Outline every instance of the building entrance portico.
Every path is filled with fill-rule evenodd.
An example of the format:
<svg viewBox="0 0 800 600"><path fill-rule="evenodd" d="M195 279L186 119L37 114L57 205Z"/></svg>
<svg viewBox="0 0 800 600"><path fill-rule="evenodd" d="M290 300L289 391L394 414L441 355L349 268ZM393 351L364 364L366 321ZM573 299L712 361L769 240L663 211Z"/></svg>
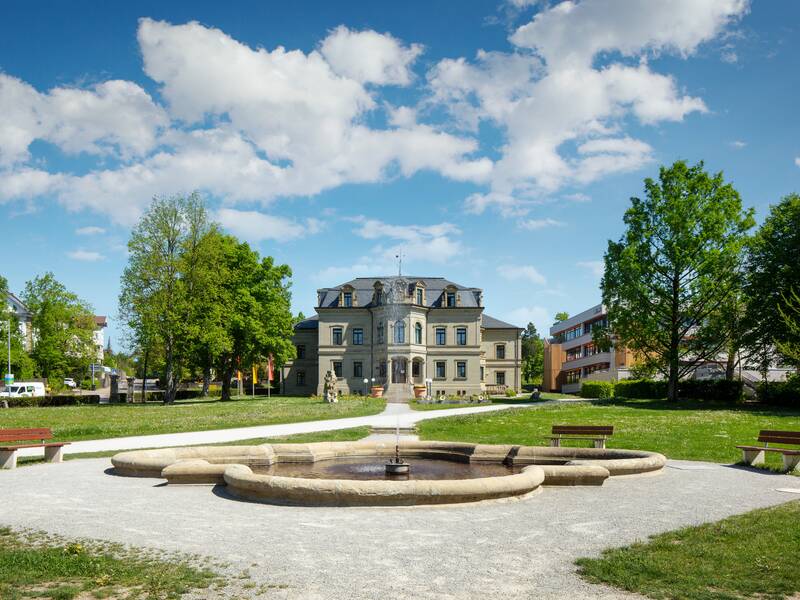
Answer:
<svg viewBox="0 0 800 600"><path fill-rule="evenodd" d="M391 383L404 384L408 383L408 362L406 358L400 357L396 357L391 360L391 372L392 374Z"/></svg>

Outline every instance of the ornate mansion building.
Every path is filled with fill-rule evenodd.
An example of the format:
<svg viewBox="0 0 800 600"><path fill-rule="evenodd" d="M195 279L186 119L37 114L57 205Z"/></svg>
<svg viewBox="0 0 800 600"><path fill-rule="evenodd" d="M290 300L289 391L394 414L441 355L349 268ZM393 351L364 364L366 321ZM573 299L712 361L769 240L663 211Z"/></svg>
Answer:
<svg viewBox="0 0 800 600"><path fill-rule="evenodd" d="M298 357L283 368L284 392L293 395L323 394L325 372L331 371L337 376L337 391L344 394L367 393L370 386L383 386L388 399L409 399L413 394L413 385L425 385L426 379L431 379L432 394L471 395L488 391L502 391L506 386L520 390L521 329L484 314L482 289L458 285L441 277L399 277L357 278L338 286L318 290L316 315L295 325L294 339Z"/></svg>

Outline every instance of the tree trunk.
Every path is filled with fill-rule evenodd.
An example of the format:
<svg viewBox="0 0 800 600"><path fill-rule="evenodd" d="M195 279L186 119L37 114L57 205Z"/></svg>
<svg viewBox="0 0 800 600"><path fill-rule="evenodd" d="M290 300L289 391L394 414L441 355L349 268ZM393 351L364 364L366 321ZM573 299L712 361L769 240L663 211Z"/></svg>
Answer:
<svg viewBox="0 0 800 600"><path fill-rule="evenodd" d="M173 344L167 343L166 362L164 392L164 398L163 402L166 404L174 403L176 386L175 381L175 369L172 345Z"/></svg>
<svg viewBox="0 0 800 600"><path fill-rule="evenodd" d="M725 378L729 381L733 381L735 377L736 371L736 355L737 353L735 348L731 347L728 351L728 355L726 365Z"/></svg>
<svg viewBox="0 0 800 600"><path fill-rule="evenodd" d="M146 387L147 371L149 355L149 348L146 348L145 350L143 366L142 381L142 403L146 403ZM134 402L134 390L130 390L131 397L131 401Z"/></svg>
<svg viewBox="0 0 800 600"><path fill-rule="evenodd" d="M221 400L226 401L231 399L231 379L233 375L233 361L225 360L223 363L221 370L222 381Z"/></svg>
<svg viewBox="0 0 800 600"><path fill-rule="evenodd" d="M208 397L210 389L211 373L211 367L210 360L207 360L203 370L203 380L201 393L201 397Z"/></svg>
<svg viewBox="0 0 800 600"><path fill-rule="evenodd" d="M678 371L679 367L677 359L673 360L670 360L668 381L667 394L667 400L674 402L678 400L678 382L679 384Z"/></svg>

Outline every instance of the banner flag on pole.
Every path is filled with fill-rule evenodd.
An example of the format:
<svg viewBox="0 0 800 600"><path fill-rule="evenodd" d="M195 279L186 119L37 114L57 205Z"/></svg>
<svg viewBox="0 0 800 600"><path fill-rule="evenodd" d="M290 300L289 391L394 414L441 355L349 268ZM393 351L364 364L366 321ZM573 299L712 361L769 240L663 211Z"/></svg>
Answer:
<svg viewBox="0 0 800 600"><path fill-rule="evenodd" d="M252 367L252 380L254 385L258 383L258 366L259 365L255 364Z"/></svg>
<svg viewBox="0 0 800 600"><path fill-rule="evenodd" d="M274 378L273 371L273 355L269 354L268 358L267 375L269 383L273 382Z"/></svg>

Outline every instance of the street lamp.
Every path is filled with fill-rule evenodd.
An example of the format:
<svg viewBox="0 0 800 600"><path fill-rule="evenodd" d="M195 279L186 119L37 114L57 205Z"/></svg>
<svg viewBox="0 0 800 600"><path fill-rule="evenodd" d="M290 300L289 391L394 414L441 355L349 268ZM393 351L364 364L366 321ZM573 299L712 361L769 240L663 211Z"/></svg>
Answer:
<svg viewBox="0 0 800 600"><path fill-rule="evenodd" d="M427 378L423 381L425 381L427 394L427 400L430 400L432 397L432 382L433 380L431 378Z"/></svg>
<svg viewBox="0 0 800 600"><path fill-rule="evenodd" d="M369 395L368 392L367 385L368 387L369 380L368 378L364 378L363 381L365 387L364 389L365 393L365 397Z"/></svg>

